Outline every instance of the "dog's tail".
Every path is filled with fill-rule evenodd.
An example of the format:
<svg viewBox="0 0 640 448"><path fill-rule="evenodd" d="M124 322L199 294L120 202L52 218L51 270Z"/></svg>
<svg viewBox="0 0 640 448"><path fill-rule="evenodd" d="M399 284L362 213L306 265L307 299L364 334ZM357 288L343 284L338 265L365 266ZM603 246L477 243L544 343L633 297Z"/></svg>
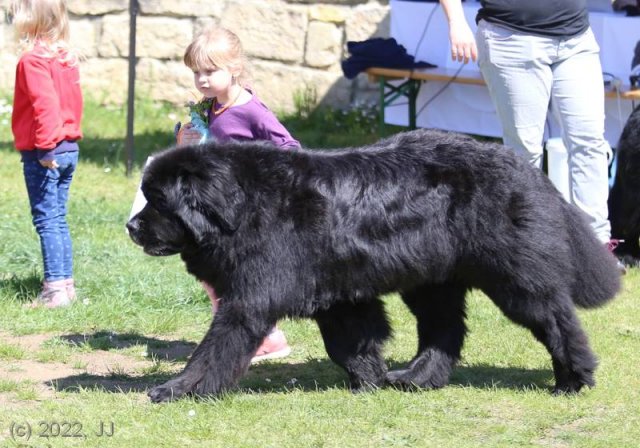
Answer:
<svg viewBox="0 0 640 448"><path fill-rule="evenodd" d="M574 282L572 286L572 294L574 303L578 306L585 308L593 308L604 304L614 297L620 288L620 277L621 273L617 265L616 259L603 243L598 241L589 225L579 210L566 203L563 208L566 220L571 233L569 238L574 270Z"/></svg>

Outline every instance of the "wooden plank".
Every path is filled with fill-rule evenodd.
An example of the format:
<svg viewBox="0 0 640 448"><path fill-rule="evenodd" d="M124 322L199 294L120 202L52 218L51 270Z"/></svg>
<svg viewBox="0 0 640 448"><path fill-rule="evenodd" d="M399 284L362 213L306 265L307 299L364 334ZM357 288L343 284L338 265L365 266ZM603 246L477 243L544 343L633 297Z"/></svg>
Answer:
<svg viewBox="0 0 640 448"><path fill-rule="evenodd" d="M462 71L456 76L457 70L437 67L428 69L417 69L413 70L401 69L395 69L379 67L372 67L366 70L370 80L375 81L382 77L388 80L399 79L411 79L423 81L442 81L447 82L453 80L452 82L463 84L481 85L485 85L483 78L475 72L471 73Z"/></svg>
<svg viewBox="0 0 640 448"><path fill-rule="evenodd" d="M450 82L471 85L486 85L481 75L477 72L472 72L462 71L456 75L457 70L439 67L427 69L417 69L413 70L403 69L396 69L380 67L370 67L366 72L371 82L377 82L382 78L386 80L412 79L422 81L433 81ZM618 98L635 101L640 100L640 89L631 90L629 85L623 85L620 90L614 89L607 90L605 94L606 98Z"/></svg>
<svg viewBox="0 0 640 448"><path fill-rule="evenodd" d="M615 98L619 97L626 100L636 101L640 100L640 89L630 90L630 86L623 86L621 90L619 91L615 89L607 90L605 94L606 98Z"/></svg>

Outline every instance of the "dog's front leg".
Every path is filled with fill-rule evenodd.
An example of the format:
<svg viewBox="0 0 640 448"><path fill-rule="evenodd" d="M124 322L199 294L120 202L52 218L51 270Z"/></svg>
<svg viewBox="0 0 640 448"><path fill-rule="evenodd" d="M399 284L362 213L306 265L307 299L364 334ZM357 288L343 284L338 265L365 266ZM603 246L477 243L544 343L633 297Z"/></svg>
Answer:
<svg viewBox="0 0 640 448"><path fill-rule="evenodd" d="M224 300L214 319L210 328L203 340L195 350L185 368L177 377L151 390L149 396L153 402L171 401L189 393L193 393L197 395L216 395L235 386L240 378L247 370L253 356L261 342L275 323L267 322L254 316L249 317L241 310L235 310Z"/></svg>

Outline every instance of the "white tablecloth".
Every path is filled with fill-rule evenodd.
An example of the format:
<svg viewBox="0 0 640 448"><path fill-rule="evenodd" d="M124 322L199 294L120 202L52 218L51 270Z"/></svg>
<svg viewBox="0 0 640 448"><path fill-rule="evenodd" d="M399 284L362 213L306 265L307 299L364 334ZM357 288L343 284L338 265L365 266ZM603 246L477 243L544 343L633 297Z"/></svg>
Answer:
<svg viewBox="0 0 640 448"><path fill-rule="evenodd" d="M417 118L417 126L429 127L495 137L502 136L501 128L486 87L452 83L445 88L443 82L428 82L421 87L417 103L418 112L429 101ZM391 35L417 59L427 61L442 67L459 68L461 64L451 60L446 19L439 3L391 0ZM635 46L640 39L640 17L625 17L622 13L591 12L590 23L601 48L600 54L603 70L617 77L627 84ZM632 109L631 101L626 100L606 99L605 136L612 146L616 145L623 127ZM396 106L392 105L385 110L385 121L392 124L405 125L409 122L406 100L399 99ZM465 14L469 24L475 33L475 16L480 4L474 1L463 2ZM480 72L477 63L470 63L462 66L463 71ZM558 136L557 124L550 123L550 136ZM433 99L434 95L444 88L443 92Z"/></svg>

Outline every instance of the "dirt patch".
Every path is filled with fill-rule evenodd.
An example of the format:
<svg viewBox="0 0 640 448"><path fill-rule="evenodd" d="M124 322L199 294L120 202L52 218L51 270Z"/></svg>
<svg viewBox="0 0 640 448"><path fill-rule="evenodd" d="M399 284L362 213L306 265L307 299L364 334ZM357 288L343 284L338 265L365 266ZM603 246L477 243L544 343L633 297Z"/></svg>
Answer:
<svg viewBox="0 0 640 448"><path fill-rule="evenodd" d="M152 338L129 334L123 335L107 332L101 332L89 335L69 335L52 333L17 336L0 332L0 344L15 346L21 349L15 359L5 359L0 364L0 377L6 381L18 383L20 388L26 385L33 388L38 399L55 397L57 391L71 391L79 387L88 388L97 388L109 391L144 391L153 383L157 382L158 375L170 375L180 370L196 344L185 341L173 341L166 337ZM4 404L16 404L16 392L10 390L0 394L0 407ZM64 352L64 360L40 361L38 359L56 358L56 352ZM130 348L131 353L125 353Z"/></svg>
<svg viewBox="0 0 640 448"><path fill-rule="evenodd" d="M0 332L0 341L6 344L11 345L18 346L28 352L34 352L40 349L45 342L56 336L55 334L35 334L31 335L15 336Z"/></svg>

